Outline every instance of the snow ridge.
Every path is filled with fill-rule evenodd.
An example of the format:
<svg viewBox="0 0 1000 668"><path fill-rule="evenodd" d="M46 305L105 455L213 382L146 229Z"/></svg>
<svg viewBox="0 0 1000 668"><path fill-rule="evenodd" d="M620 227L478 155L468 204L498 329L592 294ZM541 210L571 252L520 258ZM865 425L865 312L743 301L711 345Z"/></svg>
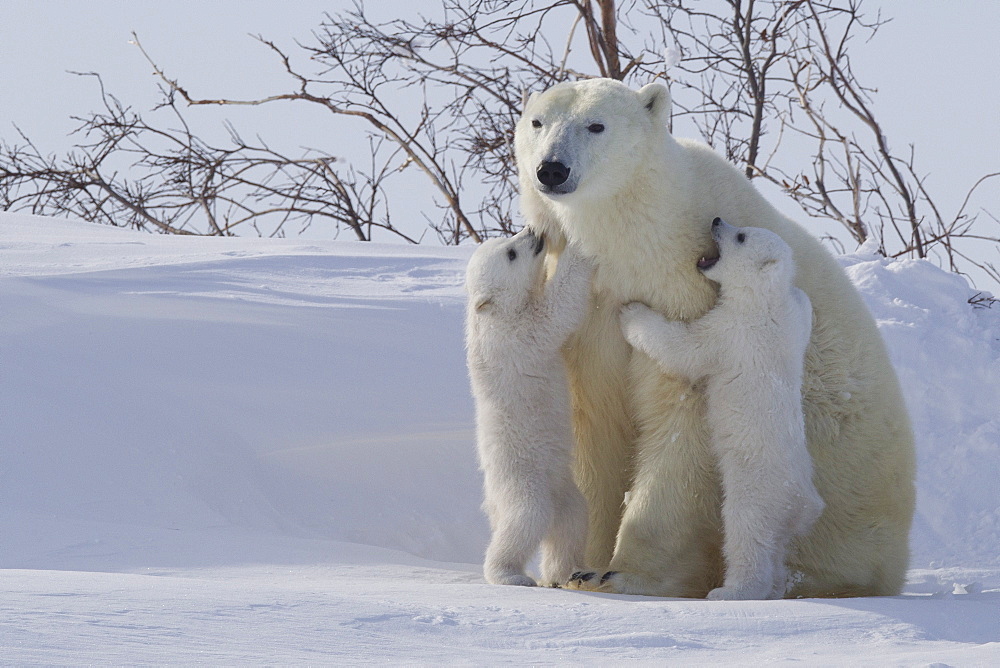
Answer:
<svg viewBox="0 0 1000 668"><path fill-rule="evenodd" d="M600 595L556 590L488 587L478 565L488 537L474 452L473 420L462 343L463 273L471 250L322 241L163 237L71 222L0 213L0 582L0 655L5 663L426 663L789 662L983 665L1000 661L1000 413L1000 308L973 308L967 282L924 261L889 261L862 250L840 259L880 325L904 389L918 443L918 510L912 537L913 570L904 596L881 599L724 602Z"/></svg>

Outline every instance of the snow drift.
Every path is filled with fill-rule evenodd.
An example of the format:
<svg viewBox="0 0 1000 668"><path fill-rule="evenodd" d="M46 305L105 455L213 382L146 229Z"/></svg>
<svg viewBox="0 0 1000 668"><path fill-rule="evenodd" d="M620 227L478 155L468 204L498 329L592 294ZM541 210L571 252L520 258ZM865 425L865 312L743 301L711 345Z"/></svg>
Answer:
<svg viewBox="0 0 1000 668"><path fill-rule="evenodd" d="M968 283L924 261L888 261L862 249L840 259L880 325L903 385L918 443L918 509L912 536L912 579L904 596L887 599L718 603L488 587L477 570L489 533L483 517L462 337L463 269L471 249L376 245L351 242L161 237L71 222L0 213L0 577L7 592L0 603L0 655L13 662L335 662L372 660L518 662L637 660L851 660L987 662L1000 656L1000 308L972 307Z"/></svg>

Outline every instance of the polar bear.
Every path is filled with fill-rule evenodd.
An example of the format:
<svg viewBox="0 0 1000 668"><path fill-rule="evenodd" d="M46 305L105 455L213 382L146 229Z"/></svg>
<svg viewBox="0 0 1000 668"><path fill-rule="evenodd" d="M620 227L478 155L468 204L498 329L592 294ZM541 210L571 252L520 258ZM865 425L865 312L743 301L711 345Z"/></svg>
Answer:
<svg viewBox="0 0 1000 668"><path fill-rule="evenodd" d="M560 348L585 316L592 268L588 261L570 250L564 253L551 280L545 281L544 238L524 229L512 238L484 241L469 261L466 284L469 295L466 322L467 359L477 416L477 446L484 477L485 507L493 532L484 563L484 575L489 583L531 586L537 583L525 573L525 566L542 543L541 582L552 587L566 582L575 569L583 567L587 525L587 505L572 476L573 441L568 383Z"/></svg>
<svg viewBox="0 0 1000 668"><path fill-rule="evenodd" d="M625 305L620 318L627 342L657 362L663 370L697 381L704 378L710 443L718 465L722 486L724 585L709 592L707 598L717 600L771 599L784 597L787 581L785 559L789 541L807 533L822 511L823 503L812 482L813 465L807 448L802 403L802 382L804 359L812 328L812 309L807 295L793 285L794 265L791 248L774 233L760 228L735 228L716 217L711 231L720 251L718 257L699 264L703 274L721 286L717 303L704 317L689 323L670 321L640 302Z"/></svg>
<svg viewBox="0 0 1000 668"><path fill-rule="evenodd" d="M583 323L564 348L574 409L576 479L589 505L587 561L597 572L584 572L572 586L615 593L702 597L723 584L721 488L709 442L702 385L660 369L646 354L632 349L621 332L617 315L623 304L639 300L672 320L691 322L714 306L718 287L697 269L697 261L717 253L710 231L713 218L773 230L793 249L797 285L813 302L814 323L804 369L803 406L808 446L815 466L814 482L826 508L811 530L792 544L787 566L801 576L786 596L834 596L896 594L904 584L914 500L914 449L910 425L896 377L874 321L847 276L819 241L768 203L741 172L703 143L675 138L668 133L669 92L655 83L634 91L614 80L597 79L560 84L529 98L514 132L522 210L531 228L546 235L548 253L554 258L567 240L595 262L590 308Z"/></svg>

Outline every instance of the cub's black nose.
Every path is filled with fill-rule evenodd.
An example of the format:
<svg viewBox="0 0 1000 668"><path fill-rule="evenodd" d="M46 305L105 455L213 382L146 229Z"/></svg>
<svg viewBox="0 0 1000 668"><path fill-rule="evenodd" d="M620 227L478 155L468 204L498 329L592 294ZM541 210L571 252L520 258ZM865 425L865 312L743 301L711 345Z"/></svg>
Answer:
<svg viewBox="0 0 1000 668"><path fill-rule="evenodd" d="M554 162L546 161L541 164L536 173L536 176L539 182L546 186L553 187L561 185L567 181L570 172L570 168L560 162Z"/></svg>
<svg viewBox="0 0 1000 668"><path fill-rule="evenodd" d="M721 218L717 217L712 221L712 226L715 227L719 226L722 222Z"/></svg>

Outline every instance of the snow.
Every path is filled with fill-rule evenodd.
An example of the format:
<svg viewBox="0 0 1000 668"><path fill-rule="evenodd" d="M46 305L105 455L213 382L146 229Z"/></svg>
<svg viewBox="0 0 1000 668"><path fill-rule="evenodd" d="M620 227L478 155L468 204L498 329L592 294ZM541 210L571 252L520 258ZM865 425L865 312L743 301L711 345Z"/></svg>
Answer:
<svg viewBox="0 0 1000 668"><path fill-rule="evenodd" d="M1000 663L1000 308L973 308L967 282L924 261L888 261L865 250L840 258L880 324L905 390L918 441L918 511L912 535L912 572L904 595L889 598L740 602L648 598L486 585L478 565L488 537L474 452L472 413L462 346L463 270L472 248L362 244L354 242L163 237L73 222L0 213L0 658L4 664L569 663L629 662L980 665Z"/></svg>
<svg viewBox="0 0 1000 668"><path fill-rule="evenodd" d="M664 49L664 68L666 72L677 66L682 61L682 54L679 48L676 44L671 44Z"/></svg>

